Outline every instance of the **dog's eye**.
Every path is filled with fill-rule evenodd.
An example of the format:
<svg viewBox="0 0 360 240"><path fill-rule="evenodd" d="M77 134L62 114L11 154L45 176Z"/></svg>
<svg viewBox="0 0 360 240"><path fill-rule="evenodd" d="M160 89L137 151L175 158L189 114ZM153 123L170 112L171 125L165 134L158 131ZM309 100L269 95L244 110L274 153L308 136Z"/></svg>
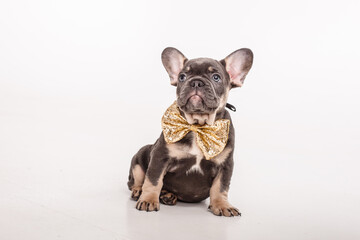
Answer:
<svg viewBox="0 0 360 240"><path fill-rule="evenodd" d="M213 74L212 77L212 79L216 82L220 81L221 79L220 75L218 74Z"/></svg>
<svg viewBox="0 0 360 240"><path fill-rule="evenodd" d="M184 74L180 74L179 77L179 81L183 82L184 81L186 80L186 75Z"/></svg>

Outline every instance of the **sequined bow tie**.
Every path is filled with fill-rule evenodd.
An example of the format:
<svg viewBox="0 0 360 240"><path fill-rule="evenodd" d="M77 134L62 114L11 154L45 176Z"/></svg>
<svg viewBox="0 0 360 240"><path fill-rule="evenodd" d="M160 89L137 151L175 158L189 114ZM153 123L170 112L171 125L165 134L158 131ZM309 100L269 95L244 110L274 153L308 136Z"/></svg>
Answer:
<svg viewBox="0 0 360 240"><path fill-rule="evenodd" d="M186 120L180 113L176 101L166 110L166 111L162 118L162 127L165 140L168 143L174 143L180 140L184 137L191 131L195 132L196 137L196 141L198 146L201 150L208 161L213 158L222 152L225 147L228 140L230 120L226 119L222 119L216 120L213 125L190 125Z"/></svg>

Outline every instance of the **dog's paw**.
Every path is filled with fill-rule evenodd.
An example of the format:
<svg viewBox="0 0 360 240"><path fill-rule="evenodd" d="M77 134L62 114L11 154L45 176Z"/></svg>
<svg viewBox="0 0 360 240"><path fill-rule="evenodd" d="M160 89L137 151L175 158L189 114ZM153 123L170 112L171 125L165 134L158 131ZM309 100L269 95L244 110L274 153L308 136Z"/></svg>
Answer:
<svg viewBox="0 0 360 240"><path fill-rule="evenodd" d="M142 192L142 188L140 187L133 187L132 189L132 193L131 198L136 201L138 200Z"/></svg>
<svg viewBox="0 0 360 240"><path fill-rule="evenodd" d="M169 205L175 205L177 201L177 196L174 194L165 190L162 190L160 196L160 201L162 204Z"/></svg>
<svg viewBox="0 0 360 240"><path fill-rule="evenodd" d="M145 211L149 212L152 211L156 211L160 210L160 205L158 197L156 198L145 198L139 197L141 198L137 201L136 208L137 209L141 211Z"/></svg>
<svg viewBox="0 0 360 240"><path fill-rule="evenodd" d="M209 205L208 210L212 212L214 215L221 216L231 217L236 216L241 216L241 214L238 209L225 202L226 203L220 203Z"/></svg>

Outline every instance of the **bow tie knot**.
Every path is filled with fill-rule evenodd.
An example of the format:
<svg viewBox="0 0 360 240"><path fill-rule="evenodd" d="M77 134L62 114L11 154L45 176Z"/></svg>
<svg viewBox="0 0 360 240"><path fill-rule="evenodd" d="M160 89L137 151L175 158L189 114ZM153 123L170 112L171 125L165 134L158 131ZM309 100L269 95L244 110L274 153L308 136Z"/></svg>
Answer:
<svg viewBox="0 0 360 240"><path fill-rule="evenodd" d="M190 129L191 131L196 132L198 128L197 127L196 125L190 125Z"/></svg>

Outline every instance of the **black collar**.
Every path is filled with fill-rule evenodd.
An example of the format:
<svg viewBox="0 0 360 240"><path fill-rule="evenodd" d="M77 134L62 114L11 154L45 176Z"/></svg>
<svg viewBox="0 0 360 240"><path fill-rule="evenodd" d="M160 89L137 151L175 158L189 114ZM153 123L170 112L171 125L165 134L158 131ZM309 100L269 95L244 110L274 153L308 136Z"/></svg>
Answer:
<svg viewBox="0 0 360 240"><path fill-rule="evenodd" d="M235 106L231 105L233 104L226 103L226 107L231 110L231 111L236 112L236 110Z"/></svg>

